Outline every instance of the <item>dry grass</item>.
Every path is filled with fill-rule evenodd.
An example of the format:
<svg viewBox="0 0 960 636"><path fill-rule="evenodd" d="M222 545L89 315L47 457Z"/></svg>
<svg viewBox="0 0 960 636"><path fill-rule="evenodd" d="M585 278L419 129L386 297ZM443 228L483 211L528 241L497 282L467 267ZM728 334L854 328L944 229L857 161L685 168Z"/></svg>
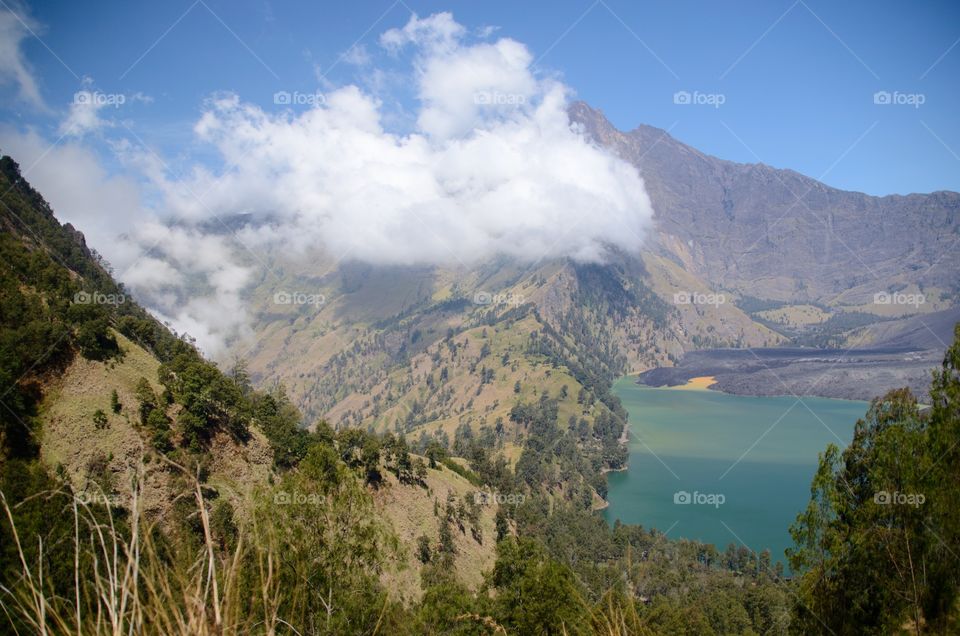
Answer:
<svg viewBox="0 0 960 636"><path fill-rule="evenodd" d="M279 573L285 556L283 530L261 518L240 534L234 548L225 552L217 545L200 482L192 476L192 491L184 494L194 500L203 538L200 549L185 555L169 555L154 539L154 527L143 514L139 487L135 487L130 515L122 524L108 508L97 508L63 490L35 496L66 495L72 500L74 592L68 597L58 593L47 578L44 546L39 544L35 560L30 559L15 525L14 509L0 491L0 506L11 531L20 561L20 578L9 587L0 586L0 605L11 633L50 636L135 636L220 636L304 634L291 623L303 623L284 616L281 607L299 606L297 599L305 593L305 586L293 585ZM610 592L593 605L580 596L576 602L584 605L589 625L569 626L570 633L618 636L653 634L629 599ZM461 621L474 624L493 635L510 633L490 616L468 614L456 617ZM366 634L386 633L384 604L374 625L362 630Z"/></svg>
<svg viewBox="0 0 960 636"><path fill-rule="evenodd" d="M128 636L133 634L199 636L258 634L297 633L276 611L284 594L279 577L274 576L279 557L273 550L250 550L249 535L241 533L234 550L223 555L212 537L210 518L200 482L193 477L193 496L203 535L202 551L186 558L169 557L154 540L154 525L144 516L141 485L135 486L127 520L121 525L110 508L95 507L66 490L43 494L68 496L72 500L75 595L71 599L59 596L45 576L44 546L39 544L37 562L30 562L18 534L11 506L0 491L0 504L9 523L20 559L21 576L10 588L0 587L0 606L16 633L40 634L45 636L78 635ZM258 576L254 576L258 613L252 610L247 590L242 592L241 580L252 566ZM81 567L81 562L92 561L92 575Z"/></svg>

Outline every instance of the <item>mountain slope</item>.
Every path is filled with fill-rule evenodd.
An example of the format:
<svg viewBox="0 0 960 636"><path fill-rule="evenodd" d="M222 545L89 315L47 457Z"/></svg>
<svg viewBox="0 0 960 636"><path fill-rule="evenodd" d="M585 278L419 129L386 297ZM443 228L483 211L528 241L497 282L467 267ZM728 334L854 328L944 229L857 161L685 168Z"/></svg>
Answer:
<svg viewBox="0 0 960 636"><path fill-rule="evenodd" d="M370 520L396 545L398 536L413 545L410 522L402 523L404 512L429 510L434 498L469 500L480 487L458 472L439 465L413 481L394 465L390 449L377 450L363 470L383 473L376 489L354 474L352 436L340 443L328 431L312 436L300 428L302 420L281 392L260 393L251 386L241 365L227 376L202 359L189 342L171 333L142 309L113 279L77 229L60 224L40 194L21 178L18 166L8 157L0 158L0 246L2 278L0 301L0 478L7 506L24 503L7 486L13 482L25 497L50 498L50 491L31 492L23 475L28 469L42 476L44 485L57 493L72 492L79 505L109 511L121 518L140 514L148 524L157 524L170 539L187 543L196 537L196 510L190 511L194 484L209 502L207 513L218 520L218 541L227 541L232 531L258 514L258 506L277 505L272 491L286 482L313 443L336 447L345 459L338 465L377 510ZM479 510L473 535L469 524L454 536L449 572L473 590L495 559L494 517L500 507L492 500ZM406 587L392 596L396 600L416 601L420 568L412 547L406 547L375 571L387 583L403 580ZM0 579L7 585L8 566L17 560L6 526L0 526ZM54 543L61 524L41 524L44 542ZM416 530L435 542L440 519L431 530L422 524ZM407 457L415 468L426 460ZM268 513L282 516L283 508ZM24 525L18 512L12 517Z"/></svg>
<svg viewBox="0 0 960 636"><path fill-rule="evenodd" d="M480 427L503 419L510 406L512 384L544 385L541 363L511 330L517 314L501 310L532 306L530 332L551 328L566 340L567 359L603 378L675 365L690 351L715 348L772 347L784 345L847 348L871 342L869 331L889 320L948 309L957 299L960 259L960 194L946 192L881 198L837 190L795 172L757 164L739 164L711 157L675 140L665 132L645 125L626 133L616 130L599 112L580 102L571 106L570 118L597 142L639 168L654 206L654 231L640 254L612 254L602 266L559 261L524 264L496 258L471 268L383 267L338 262L321 253L297 259L274 253L270 269L282 272L283 283L265 278L253 292L255 346L237 348L251 356L251 369L262 382L282 382L311 419L326 417L334 424L410 431L424 424L428 434L453 431L467 420ZM488 325L492 357L472 350L463 374L454 350L448 350L449 335L469 332ZM899 374L900 359L876 359L881 370L858 389L857 398L884 392ZM320 306L278 305L274 296L291 290L325 297ZM939 344L912 367L907 383L923 392L927 365L944 347ZM444 367L452 378L441 388L437 380ZM569 391L580 392L580 380L565 381ZM577 413L569 396L563 400L565 412ZM476 380L479 373L491 373L490 382ZM883 293L894 302L876 302Z"/></svg>
<svg viewBox="0 0 960 636"><path fill-rule="evenodd" d="M701 346L757 346L781 343L784 337L751 319L732 302L716 306L674 305L674 292L704 288L672 263L652 255L646 260L619 254L602 266L559 260L531 265L499 259L472 269L376 267L352 263L326 265L322 253L295 262L277 255L270 268L284 273L282 284L267 278L252 292L255 344L236 348L249 358L251 370L262 383L282 382L310 419L325 418L333 424L409 432L426 423L431 434L442 428L449 433L468 419L478 426L504 419L517 400L544 389L556 398L563 385L562 412L593 419L576 404L582 387L596 396L617 376L674 362L686 349ZM319 304L277 303L278 296L315 294L325 299ZM533 346L542 334L552 345L549 350Z"/></svg>
<svg viewBox="0 0 960 636"><path fill-rule="evenodd" d="M868 306L877 292L918 288L929 297L923 312L939 308L942 294L952 302L957 301L960 260L960 193L944 192L877 197L838 190L793 171L777 169L763 164L740 164L712 157L674 139L665 131L645 125L628 132L617 131L600 112L581 102L570 107L571 118L598 142L639 168L654 207L657 230L656 252L668 255L715 289L733 290L755 297L784 301Z"/></svg>

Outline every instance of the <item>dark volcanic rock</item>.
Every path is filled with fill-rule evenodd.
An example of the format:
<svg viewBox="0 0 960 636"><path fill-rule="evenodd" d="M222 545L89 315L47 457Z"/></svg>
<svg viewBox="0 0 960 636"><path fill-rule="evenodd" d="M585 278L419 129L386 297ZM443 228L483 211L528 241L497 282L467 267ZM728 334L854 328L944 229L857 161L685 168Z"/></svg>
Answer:
<svg viewBox="0 0 960 636"><path fill-rule="evenodd" d="M871 328L874 344L867 348L837 349L787 348L722 349L694 351L686 354L678 367L652 369L639 376L639 382L653 386L673 386L683 384L693 377L713 376L718 380L714 388L730 393L745 395L814 395L828 397L869 400L895 388L908 387L922 400L927 400L932 370L940 366L944 350L953 339L955 327L960 320L960 307L878 325Z"/></svg>

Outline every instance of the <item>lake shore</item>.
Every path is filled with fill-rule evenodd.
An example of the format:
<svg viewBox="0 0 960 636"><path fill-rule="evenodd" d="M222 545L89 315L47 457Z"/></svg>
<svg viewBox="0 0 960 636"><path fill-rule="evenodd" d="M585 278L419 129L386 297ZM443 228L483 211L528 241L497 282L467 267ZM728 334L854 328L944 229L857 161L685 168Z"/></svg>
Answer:
<svg viewBox="0 0 960 636"><path fill-rule="evenodd" d="M844 441L852 437L855 422L867 404L820 398L807 398L811 411L791 408L796 398L738 396L711 389L708 375L686 389L643 386L633 376L619 379L612 389L627 410L631 432L629 457L624 470L609 471L607 502L595 501L596 508L610 524L618 520L662 529L671 528L670 535L722 546L732 541L731 529L754 551L770 548L776 560L783 561L782 552L792 545L788 528L809 501L809 483L816 470L818 453L839 435ZM676 496L681 492L724 494L723 506L677 505ZM750 455L743 461L745 448Z"/></svg>
<svg viewBox="0 0 960 636"><path fill-rule="evenodd" d="M739 349L706 349L687 352L676 366L652 368L633 376L638 382L650 387L685 388L692 379L714 377L713 390L735 395L763 397L787 396L824 398L867 401L893 388L908 386L921 401L930 401L927 391L930 369L938 366L943 350L918 350L890 346L858 349L822 349L795 347ZM771 374L775 375L775 381L771 382Z"/></svg>

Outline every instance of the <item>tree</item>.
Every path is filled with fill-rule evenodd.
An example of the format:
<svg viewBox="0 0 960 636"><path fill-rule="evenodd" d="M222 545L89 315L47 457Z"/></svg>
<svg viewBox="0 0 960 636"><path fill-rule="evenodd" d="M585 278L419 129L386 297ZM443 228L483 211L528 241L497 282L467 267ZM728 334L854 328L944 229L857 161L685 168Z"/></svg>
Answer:
<svg viewBox="0 0 960 636"><path fill-rule="evenodd" d="M135 396L137 400L139 409L138 411L141 424L146 424L147 419L151 411L157 408L158 402L156 395L147 379L142 376L138 381L135 390Z"/></svg>
<svg viewBox="0 0 960 636"><path fill-rule="evenodd" d="M920 413L916 400L907 389L894 390L872 402L866 416L857 422L852 444L842 453L832 444L822 456L811 489L811 502L790 530L797 547L787 551L792 568L801 575L799 591L801 602L796 609L794 623L799 629L814 633L824 629L837 633L894 633L909 621L919 630L924 624L934 631L944 631L954 602L960 578L948 556L959 537L955 496L956 455L950 457L956 442L956 423L960 407L956 363L960 361L957 341L947 352L942 370L935 374L931 395L934 405L929 416Z"/></svg>
<svg viewBox="0 0 960 636"><path fill-rule="evenodd" d="M425 535L419 535L417 542L417 550L416 552L418 560L423 564L428 564L431 560L432 551L430 539Z"/></svg>
<svg viewBox="0 0 960 636"><path fill-rule="evenodd" d="M105 317L83 322L79 327L76 339L82 355L87 359L99 361L104 361L119 355L120 351L118 343L109 330L109 322Z"/></svg>
<svg viewBox="0 0 960 636"><path fill-rule="evenodd" d="M111 393L111 409L113 413L118 414L122 411L122 405L119 400L117 392L115 388Z"/></svg>
<svg viewBox="0 0 960 636"><path fill-rule="evenodd" d="M154 409L149 412L146 424L147 428L151 435L151 442L156 449L162 452L167 452L172 450L172 444L170 440L170 429L169 420L161 409Z"/></svg>
<svg viewBox="0 0 960 636"><path fill-rule="evenodd" d="M500 542L497 547L497 559L492 574L491 581L497 591L496 601L499 619L515 633L532 635L563 634L589 634L589 615L572 572L568 568L549 557L541 545L530 539L509 539Z"/></svg>
<svg viewBox="0 0 960 636"><path fill-rule="evenodd" d="M496 541L498 542L504 539L507 535L509 531L509 527L506 515L502 508L498 508L495 517Z"/></svg>
<svg viewBox="0 0 960 636"><path fill-rule="evenodd" d="M282 555L271 567L269 576L276 579L281 589L292 590L279 598L275 607L276 616L299 617L301 633L377 633L384 619L384 610L388 602L378 578L383 563L397 556L398 545L388 534L375 513L372 500L365 489L327 444L317 443L310 447L298 470L285 472L277 489L261 499L259 507L253 512L255 523L271 531L262 534L256 553ZM267 571L266 563L260 562L259 572Z"/></svg>
<svg viewBox="0 0 960 636"><path fill-rule="evenodd" d="M446 449L435 440L431 440L427 445L425 450L425 454L428 460L430 469L437 469L439 462L443 460L447 455Z"/></svg>
<svg viewBox="0 0 960 636"><path fill-rule="evenodd" d="M382 480L382 476L380 470L381 447L378 439L372 435L368 435L363 444L360 456L360 461L363 469L366 482L375 486L379 484Z"/></svg>
<svg viewBox="0 0 960 636"><path fill-rule="evenodd" d="M450 527L449 513L447 517L441 518L439 533L439 543L440 541L439 551L441 558L445 564L452 565L453 560L453 556L457 553L457 549L454 540L453 534Z"/></svg>
<svg viewBox="0 0 960 636"><path fill-rule="evenodd" d="M246 360L239 357L235 357L230 370L230 377L236 385L243 395L249 395L252 391L252 384L248 368L248 364Z"/></svg>
<svg viewBox="0 0 960 636"><path fill-rule="evenodd" d="M97 429L102 429L108 427L108 421L106 415L102 409L97 409L93 415L93 420L94 424Z"/></svg>

